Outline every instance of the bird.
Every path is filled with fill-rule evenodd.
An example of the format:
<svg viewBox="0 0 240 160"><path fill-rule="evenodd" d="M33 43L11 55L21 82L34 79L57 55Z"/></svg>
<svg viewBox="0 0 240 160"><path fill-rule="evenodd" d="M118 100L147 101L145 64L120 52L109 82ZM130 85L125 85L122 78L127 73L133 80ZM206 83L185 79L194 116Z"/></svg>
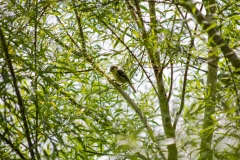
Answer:
<svg viewBox="0 0 240 160"><path fill-rule="evenodd" d="M130 80L126 74L122 69L115 65L113 65L110 67L110 71L113 75L116 81L122 83L126 83L124 82L128 83L135 93L136 93L136 90L133 86Z"/></svg>

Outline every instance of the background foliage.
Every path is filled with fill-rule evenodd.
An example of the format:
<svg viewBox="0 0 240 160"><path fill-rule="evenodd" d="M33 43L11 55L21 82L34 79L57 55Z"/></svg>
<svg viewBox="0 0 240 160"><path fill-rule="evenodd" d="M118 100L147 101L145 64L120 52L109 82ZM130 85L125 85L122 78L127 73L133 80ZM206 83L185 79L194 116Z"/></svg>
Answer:
<svg viewBox="0 0 240 160"><path fill-rule="evenodd" d="M0 79L0 159L143 159L236 159L240 158L239 114L238 75L240 64L238 56L240 34L239 30L240 10L240 5L239 1L207 0L194 2L190 1L143 1L135 0L117 1L113 0L61 1L50 1L13 0L1 1L0 20L0 62L1 66ZM109 73L109 68L113 63L122 67L128 74L138 92L134 94L130 87L117 85Z"/></svg>

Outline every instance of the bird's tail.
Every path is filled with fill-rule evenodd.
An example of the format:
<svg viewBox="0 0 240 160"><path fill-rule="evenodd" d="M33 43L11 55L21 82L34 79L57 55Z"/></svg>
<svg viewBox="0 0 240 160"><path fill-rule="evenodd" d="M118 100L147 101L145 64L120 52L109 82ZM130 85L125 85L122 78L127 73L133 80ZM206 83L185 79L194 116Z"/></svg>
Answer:
<svg viewBox="0 0 240 160"><path fill-rule="evenodd" d="M129 84L131 88L132 88L135 93L136 93L136 89L134 87L130 82Z"/></svg>

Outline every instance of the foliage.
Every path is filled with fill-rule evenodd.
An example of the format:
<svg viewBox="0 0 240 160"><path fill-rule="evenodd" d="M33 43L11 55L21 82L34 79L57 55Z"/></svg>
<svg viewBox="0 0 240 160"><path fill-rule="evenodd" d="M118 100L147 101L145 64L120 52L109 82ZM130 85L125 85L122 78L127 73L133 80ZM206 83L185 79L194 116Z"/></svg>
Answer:
<svg viewBox="0 0 240 160"><path fill-rule="evenodd" d="M239 110L240 102L238 92L239 84L238 75L240 63L238 57L240 31L239 30L239 2L217 1L205 1L194 4L190 1L140 1L136 0L122 1L101 0L71 1L1 1L0 22L0 62L1 66L0 79L0 159L132 159L238 159L240 146L239 139ZM128 74L137 90L137 95L126 85L116 84L109 72L109 67L113 64L121 66ZM220 72L229 76L228 84L216 78Z"/></svg>

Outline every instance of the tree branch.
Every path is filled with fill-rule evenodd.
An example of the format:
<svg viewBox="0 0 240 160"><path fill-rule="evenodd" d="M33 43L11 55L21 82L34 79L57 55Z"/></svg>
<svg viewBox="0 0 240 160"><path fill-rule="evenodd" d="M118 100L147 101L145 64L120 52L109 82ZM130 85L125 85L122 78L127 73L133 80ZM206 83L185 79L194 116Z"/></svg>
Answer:
<svg viewBox="0 0 240 160"><path fill-rule="evenodd" d="M236 69L240 69L240 60L236 53L230 48L226 41L222 38L220 34L217 30L217 24L210 20L209 20L197 9L195 3L194 5L191 1L187 1L183 3L182 2L178 3L176 3L176 5L180 5L185 8L188 12L190 12L197 21L203 28L208 34L210 38L214 39L213 40L220 48L225 57L230 61L235 68Z"/></svg>
<svg viewBox="0 0 240 160"><path fill-rule="evenodd" d="M16 96L18 100L18 104L20 109L20 111L23 121L25 132L27 140L30 153L31 157L31 159L35 159L35 155L33 149L34 149L33 144L32 144L30 135L29 128L27 121L26 115L26 111L22 97L18 87L16 78L12 64L12 63L8 50L7 46L5 42L5 38L2 31L1 26L0 27L0 37L2 48L3 51L5 55L5 59L7 64L12 78L13 84L15 90Z"/></svg>
<svg viewBox="0 0 240 160"><path fill-rule="evenodd" d="M6 142L4 143L7 143L12 149L14 151L18 154L21 159L28 159L25 157L24 156L19 149L15 146L14 145L11 141L4 136L5 135L0 134L0 139L4 141Z"/></svg>

